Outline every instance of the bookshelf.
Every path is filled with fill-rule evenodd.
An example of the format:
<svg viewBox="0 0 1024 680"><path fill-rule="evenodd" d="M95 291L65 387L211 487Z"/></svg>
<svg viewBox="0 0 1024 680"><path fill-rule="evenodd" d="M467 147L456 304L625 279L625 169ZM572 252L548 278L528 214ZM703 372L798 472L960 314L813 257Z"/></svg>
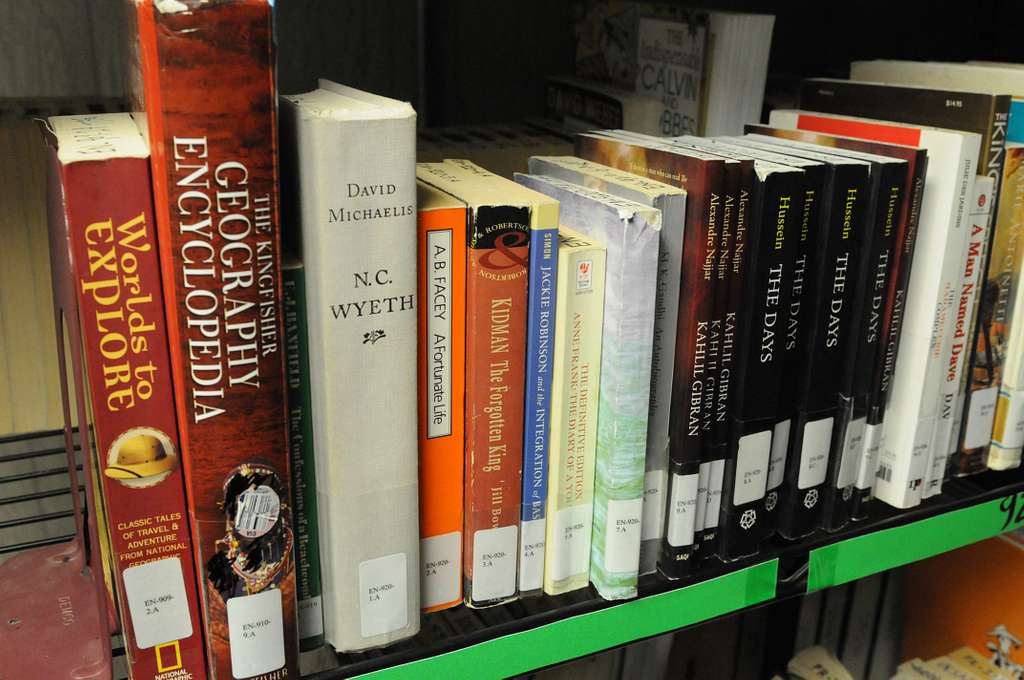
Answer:
<svg viewBox="0 0 1024 680"><path fill-rule="evenodd" d="M525 673L655 636L708 622L731 613L831 588L1024 527L1024 475L1015 473L952 481L943 496L903 514L876 507L871 519L833 535L820 534L795 546L776 542L755 559L716 568L694 584L646 579L638 599L620 603L604 603L591 591L478 612L466 610L429 615L421 636L383 651L341 657L341 663L303 676L318 680L345 677L382 678L459 677ZM414 101L429 125L516 121L538 112L544 74L571 70L571 3L507 3L486 10L466 1L438 4L412 0L317 5L280 1L280 50L295 57L282 62L281 90L291 92L314 87L311 72ZM985 3L954 23L942 14L921 12L915 39L903 40L897 27L914 21L919 9L870 3L853 8L844 20L833 18L828 7L810 9L785 3L754 7L754 3L709 3L728 8L777 12L767 104L791 104L791 85L804 75L840 75L850 59L885 56L912 58L1021 58L1009 48L1012 22L994 26L984 19L995 3ZM0 97L48 97L74 95L121 97L121 56L116 45L91 35L63 43L64 55L89 55L81 60L64 58L37 65L18 59L6 82L0 77ZM25 473L11 464L37 455L33 451L3 454L0 448L0 506L31 500L34 509L22 516L0 516L0 528L45 526L44 532L0 547L0 554L66 541L72 513L41 502L70 492L50 487L10 493L28 480L62 478L53 467ZM60 0L44 11L15 7L25 26L54 21L60 6L77 13L55 22L64 27L86 22L91 28L120 20L114 2L76 3ZM506 35L523 34L527 43L495 42L495 25ZM13 40L18 55L52 51ZM880 33L874 23L884 8L893 11ZM337 40L332 25L347 25L346 40ZM982 25L1000 34L983 41ZM35 68L47 68L55 76L41 79ZM464 35L463 42L443 40L446 35ZM389 49L380 35L389 35L396 49ZM461 51L478 55L463 64Z"/></svg>

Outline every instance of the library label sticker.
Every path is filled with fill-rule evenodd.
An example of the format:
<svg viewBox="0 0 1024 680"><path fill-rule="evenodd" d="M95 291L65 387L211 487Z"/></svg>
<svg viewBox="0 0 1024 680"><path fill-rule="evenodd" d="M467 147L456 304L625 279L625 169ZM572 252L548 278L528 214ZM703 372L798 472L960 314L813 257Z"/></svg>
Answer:
<svg viewBox="0 0 1024 680"><path fill-rule="evenodd" d="M554 515L552 555L551 554L552 580L561 581L574 575L588 573L590 558L590 543L593 512L591 503L583 503L559 510Z"/></svg>
<svg viewBox="0 0 1024 680"><path fill-rule="evenodd" d="M322 610L322 597L318 595L297 601L299 638L303 639L321 636L324 632Z"/></svg>
<svg viewBox="0 0 1024 680"><path fill-rule="evenodd" d="M361 634L364 639L404 629L408 625L407 588L407 563L406 554L402 552L364 561L359 564L360 612Z"/></svg>
<svg viewBox="0 0 1024 680"><path fill-rule="evenodd" d="M670 490L670 499L669 518L666 536L670 545L674 547L680 547L694 544L694 539L698 485L698 473L683 475L673 474Z"/></svg>
<svg viewBox="0 0 1024 680"><path fill-rule="evenodd" d="M545 541L546 519L524 520L521 524L522 536L519 560L519 590L524 591L531 591L543 587L543 578L545 555Z"/></svg>
<svg viewBox="0 0 1024 680"><path fill-rule="evenodd" d="M776 489L783 483L787 456L791 419L786 419L776 424L772 437L771 452L769 462L766 489L771 490Z"/></svg>
<svg viewBox="0 0 1024 680"><path fill-rule="evenodd" d="M664 491L668 474L666 470L652 470L645 473L645 483L641 531L641 540L660 539L664 533Z"/></svg>
<svg viewBox="0 0 1024 680"><path fill-rule="evenodd" d="M123 575L126 597L137 645L141 649L147 649L165 643L190 637L193 632L181 562L178 557L170 557L125 569Z"/></svg>
<svg viewBox="0 0 1024 680"><path fill-rule="evenodd" d="M1003 448L1019 448L1024 446L1024 390L1004 390L999 396L995 431L999 437L993 436L993 441Z"/></svg>
<svg viewBox="0 0 1024 680"><path fill-rule="evenodd" d="M874 483L877 471L879 451L881 443L880 439L883 429L881 424L866 424L863 435L864 441L862 454L858 463L858 472L855 486L859 489L870 489Z"/></svg>
<svg viewBox="0 0 1024 680"><path fill-rule="evenodd" d="M479 530L474 533L472 585L471 599L478 602L510 597L515 594L518 539L518 528L515 524L496 528Z"/></svg>
<svg viewBox="0 0 1024 680"><path fill-rule="evenodd" d="M610 572L637 572L639 567L639 550L640 546L642 505L643 497L629 500L609 500L607 508L607 521L605 529L605 557L604 562L606 570Z"/></svg>
<svg viewBox="0 0 1024 680"><path fill-rule="evenodd" d="M850 421L847 427L840 459L840 463L835 488L842 489L851 485L856 481L858 469L865 437L866 417L860 417Z"/></svg>
<svg viewBox="0 0 1024 680"><path fill-rule="evenodd" d="M706 500L706 510L704 516L704 520L703 529L709 529L717 528L719 521L725 469L725 459L719 459L711 462L709 483Z"/></svg>
<svg viewBox="0 0 1024 680"><path fill-rule="evenodd" d="M740 437L737 452L733 493L733 505L737 506L744 505L763 498L766 491L767 477L767 469L770 463L772 436L772 431L766 430Z"/></svg>
<svg viewBox="0 0 1024 680"><path fill-rule="evenodd" d="M232 597L226 601L232 673L236 678L246 678L280 669L286 664L285 652L281 590L273 588L252 595Z"/></svg>
<svg viewBox="0 0 1024 680"><path fill-rule="evenodd" d="M828 417L806 423L804 429L798 479L798 488L802 490L821 485L826 478L833 423L833 417Z"/></svg>
<svg viewBox="0 0 1024 680"><path fill-rule="evenodd" d="M421 539L422 576L421 581L421 601L424 608L434 607L451 602L459 598L460 594L461 564L461 532L457 531Z"/></svg>

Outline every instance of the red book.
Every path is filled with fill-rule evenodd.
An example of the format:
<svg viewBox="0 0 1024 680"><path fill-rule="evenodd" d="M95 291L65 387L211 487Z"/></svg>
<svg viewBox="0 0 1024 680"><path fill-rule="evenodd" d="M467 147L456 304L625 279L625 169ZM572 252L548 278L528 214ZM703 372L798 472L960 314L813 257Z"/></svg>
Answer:
<svg viewBox="0 0 1024 680"><path fill-rule="evenodd" d="M259 678L263 680L298 677L295 578L286 416L277 188L276 104L271 6L264 0L176 1L134 0L132 50L136 60L132 92L135 110L144 110L150 143L155 206L176 401L210 668L214 678Z"/></svg>
<svg viewBox="0 0 1024 680"><path fill-rule="evenodd" d="M114 585L117 592L131 678L138 680L172 672L187 673L195 680L206 677L198 601L180 457L150 184L149 152L129 113L50 117L48 139L52 164L51 229L59 251L55 255L75 291L62 305L69 344L83 351L71 353L79 399L87 398L106 514Z"/></svg>

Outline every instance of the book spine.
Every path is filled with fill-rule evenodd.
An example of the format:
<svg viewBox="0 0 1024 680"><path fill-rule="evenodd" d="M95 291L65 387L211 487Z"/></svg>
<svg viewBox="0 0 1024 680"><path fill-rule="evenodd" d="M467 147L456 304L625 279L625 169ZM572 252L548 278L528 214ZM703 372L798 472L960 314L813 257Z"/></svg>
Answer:
<svg viewBox="0 0 1024 680"><path fill-rule="evenodd" d="M462 601L463 463L465 437L465 405L466 235L467 213L465 208L420 210L418 219L419 229L420 270L418 280L419 305L420 447L419 486L421 577L421 598L424 611L434 611L454 606Z"/></svg>
<svg viewBox="0 0 1024 680"><path fill-rule="evenodd" d="M848 412L835 432L822 513L822 524L825 529L835 532L851 520L855 502L854 487L859 462L863 456L864 438L867 421L872 375L881 343L881 328L887 289L892 269L898 215L900 211L905 174L902 166L894 164L886 166L875 165L873 173L877 178L865 226L864 251L854 299L856 305L851 323L856 340L846 357L853 368Z"/></svg>
<svg viewBox="0 0 1024 680"><path fill-rule="evenodd" d="M809 348L810 329L813 325L814 285L823 264L818 256L817 249L825 225L821 222L825 173L825 166L805 168L803 181L798 231L795 238L792 276L788 279L790 295L786 318L785 337L783 345L783 375L798 376ZM790 435L796 412L797 380L780 380L778 401L779 407L772 434L770 455L766 476L765 494L759 513L758 543L776 532L780 497L784 479Z"/></svg>
<svg viewBox="0 0 1024 680"><path fill-rule="evenodd" d="M746 261L742 263L742 301L738 307L736 367L730 448L724 471L721 558L732 560L755 553L763 533L758 526L763 517L759 511L764 501L771 454L771 442L779 411L778 399L790 297L793 264L796 253L803 192L803 173L799 171L769 173L757 186L756 219L746 238Z"/></svg>
<svg viewBox="0 0 1024 680"><path fill-rule="evenodd" d="M303 267L299 265L284 266L282 272L284 322L293 508L295 528L296 593L300 649L305 651L324 645L316 478L311 405L306 293Z"/></svg>
<svg viewBox="0 0 1024 680"><path fill-rule="evenodd" d="M360 651L408 637L418 632L421 607L418 504L417 283L417 230L414 116L364 121L340 121L309 114L298 100L283 100L282 139L291 176L299 178L297 200L288 202L289 223L300 227L306 281L311 386L321 529L325 639L339 651ZM386 139L388 154L381 154Z"/></svg>
<svg viewBox="0 0 1024 680"><path fill-rule="evenodd" d="M136 93L135 110L145 111L152 152L154 197L174 386L203 609L209 667L215 678L298 675L295 582L282 339L276 157L276 107L271 6L256 0L188 5L188 11L172 11L149 0L136 3L141 91ZM235 50L244 35L245 51Z"/></svg>
<svg viewBox="0 0 1024 680"><path fill-rule="evenodd" d="M753 171L751 162L726 164L724 188L717 207L717 220L709 224L709 237L714 239L707 265L714 290L714 310L708 324L704 405L709 412L705 419L710 425L707 449L701 461L700 474L706 481L704 497L705 508L700 512L704 520L697 527L696 546L697 558L701 560L717 555L719 543L718 527L721 504L724 460L728 457L730 426L729 400L735 338L735 314L738 303L732 290L739 285L738 278L723 262L728 263L735 236L739 197L742 190L750 191ZM728 347L725 338L726 324L731 320L732 324Z"/></svg>
<svg viewBox="0 0 1024 680"><path fill-rule="evenodd" d="M96 527L108 535L103 548L110 556L130 671L133 678L154 678L164 671L180 668L198 678L206 677L195 574L171 380L171 372L147 160L122 158L99 162L76 163L64 168L62 180L67 233L77 297L79 328L65 310L71 342L81 342L84 366L76 366L88 385L82 397L91 400L92 428L94 478L103 490L94 500L106 508L105 526Z"/></svg>
<svg viewBox="0 0 1024 680"><path fill-rule="evenodd" d="M822 238L818 248L823 263L812 286L816 293L809 315L813 316L807 349L808 358L798 376L797 411L791 430L778 519L779 532L786 538L795 539L811 533L819 524L822 496L827 476L834 431L838 428L845 395L848 399L850 370L845 363L855 340L853 316L858 269L866 217L868 182L866 167L836 165L827 207L823 207Z"/></svg>
<svg viewBox="0 0 1024 680"><path fill-rule="evenodd" d="M556 314L553 351L551 456L547 505L550 520L546 528L546 542L549 547L544 568L544 593L555 595L586 587L590 580L591 543L594 509L594 496L605 274L605 252L603 248L579 249L563 247L559 257Z"/></svg>
<svg viewBox="0 0 1024 680"><path fill-rule="evenodd" d="M530 232L530 209L501 206L478 206L468 239L466 350L466 414L464 566L466 603L474 607L490 606L516 598L517 593L517 561L522 469L524 370L527 315L527 285Z"/></svg>
<svg viewBox="0 0 1024 680"><path fill-rule="evenodd" d="M540 590L544 584L547 479L550 423L552 325L557 315L556 294L558 255L558 229L534 229L532 234L529 261L526 362L526 398L523 459L519 568L519 589L521 594Z"/></svg>
<svg viewBox="0 0 1024 680"><path fill-rule="evenodd" d="M997 438L993 436L999 392L1010 356L1007 351L1010 339L1014 336L1014 301L1019 294L1021 263L1024 258L1024 250L1021 246L1021 234L1024 220L1024 147L1013 145L1007 147L1003 178L998 196L998 208L987 270L980 302L968 394L960 446L953 468L954 474L963 475L978 472L986 468L990 442L995 438L1002 442L1004 437L1002 428Z"/></svg>
<svg viewBox="0 0 1024 680"><path fill-rule="evenodd" d="M969 204L968 240L961 271L962 275L954 309L952 334L947 343L948 347L944 352L946 371L944 375L939 417L934 440L930 451L922 498L927 498L940 493L950 455L958 447L965 397L966 380L968 372L964 370L964 364L970 360L969 349L974 333L977 308L976 304L991 233L990 220L993 182L989 177L978 176L975 181Z"/></svg>
<svg viewBox="0 0 1024 680"><path fill-rule="evenodd" d="M685 213L685 196L664 196L654 202L662 211L663 219L660 240L657 289L655 308L654 343L652 349L652 368L645 476L641 545L640 574L654 573L657 569L658 557L665 534L665 514L668 497L669 435L669 421L672 387L672 377L677 329Z"/></svg>
<svg viewBox="0 0 1024 680"><path fill-rule="evenodd" d="M905 199L902 205L898 223L893 261L887 291L881 331L881 343L873 372L868 412L854 487L854 503L851 513L853 520L866 519L877 471L879 450L881 446L886 406L896 364L916 239L922 204L927 160L922 153L907 169L904 191Z"/></svg>
<svg viewBox="0 0 1024 680"><path fill-rule="evenodd" d="M956 180L951 189L958 198L957 206L946 215L930 215L931 222L919 231L917 262L927 261L930 266L914 267L908 292L908 311L901 341L908 350L902 354L916 359L896 366L891 399L892 410L885 416L892 427L887 427L880 451L874 494L884 502L900 509L920 504L936 422L936 407L944 368L942 360L942 346L947 327L951 327L950 292L956 290L962 273L962 257L966 247L967 236L965 208L976 171L976 156L964 150L955 158Z"/></svg>

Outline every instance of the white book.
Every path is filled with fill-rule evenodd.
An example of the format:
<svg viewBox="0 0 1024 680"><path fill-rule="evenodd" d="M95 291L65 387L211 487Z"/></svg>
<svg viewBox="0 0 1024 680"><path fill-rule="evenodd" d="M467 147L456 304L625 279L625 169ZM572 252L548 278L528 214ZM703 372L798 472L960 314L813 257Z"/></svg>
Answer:
<svg viewBox="0 0 1024 680"><path fill-rule="evenodd" d="M994 94L1024 95L1024 68L1015 68L1007 64L1000 65L988 62L959 63L955 62L892 60L877 60L855 61L851 63L851 80L886 82L946 89L956 89Z"/></svg>
<svg viewBox="0 0 1024 680"><path fill-rule="evenodd" d="M759 122L761 116L775 15L716 11L708 11L709 33L707 61L708 80L701 127L704 136L734 135L740 134L744 124Z"/></svg>
<svg viewBox="0 0 1024 680"><path fill-rule="evenodd" d="M669 418L677 326L686 202L686 190L594 162L574 157L535 157L529 160L530 174L551 176L659 209L662 215L651 371L651 389L648 425L641 541L640 575L656 571L658 555L665 529L666 504L668 497L669 441Z"/></svg>
<svg viewBox="0 0 1024 680"><path fill-rule="evenodd" d="M908 508L920 502L936 428L943 373L943 344L953 320L949 303L962 278L961 266L967 242L967 203L976 172L981 139L978 134L829 114L812 113L793 110L776 110L771 113L770 125L787 129L805 129L890 142L896 139L905 144L925 148L929 157L913 265L908 288L905 317L881 443L875 492L880 499L896 508Z"/></svg>
<svg viewBox="0 0 1024 680"><path fill-rule="evenodd" d="M978 175L973 184L971 198L968 202L969 215L967 238L968 242L961 265L961 282L954 301L952 332L944 352L946 366L938 423L933 444L931 448L927 474L922 497L927 498L940 493L949 458L958 447L960 430L970 368L965 366L970 362L979 295L985 268L991 225L991 215L995 182L992 178Z"/></svg>
<svg viewBox="0 0 1024 680"><path fill-rule="evenodd" d="M321 80L316 91L282 98L281 136L284 202L290 211L285 223L301 232L302 256L306 266L310 376L321 535L325 637L338 651L356 651L386 645L419 631L420 585L418 506L416 249L415 113L410 105Z"/></svg>

